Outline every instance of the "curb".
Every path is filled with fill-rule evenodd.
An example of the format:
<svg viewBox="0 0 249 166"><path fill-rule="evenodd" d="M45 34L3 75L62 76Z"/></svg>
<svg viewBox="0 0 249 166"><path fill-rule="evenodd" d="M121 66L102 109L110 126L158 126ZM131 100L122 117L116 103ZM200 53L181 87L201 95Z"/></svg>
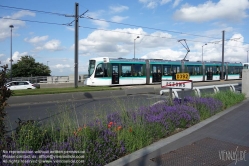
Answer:
<svg viewBox="0 0 249 166"><path fill-rule="evenodd" d="M230 112L244 104L244 103L249 102L249 98L246 99L240 103L225 110L221 112L220 112L213 116L193 126L178 133L163 139L148 146L130 154L126 156L112 162L106 165L106 166L110 166L125 165L153 152L175 141L176 140L181 138L192 133L197 130L214 121L226 114Z"/></svg>

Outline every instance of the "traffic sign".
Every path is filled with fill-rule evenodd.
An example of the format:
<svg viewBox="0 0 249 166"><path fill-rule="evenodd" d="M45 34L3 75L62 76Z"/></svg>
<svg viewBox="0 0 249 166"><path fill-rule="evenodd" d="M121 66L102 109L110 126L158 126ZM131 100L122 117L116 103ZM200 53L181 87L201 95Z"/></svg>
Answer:
<svg viewBox="0 0 249 166"><path fill-rule="evenodd" d="M189 73L176 73L176 80L189 80L189 77L190 79Z"/></svg>
<svg viewBox="0 0 249 166"><path fill-rule="evenodd" d="M161 85L162 88L168 88L183 89L192 89L193 87L193 85L192 80L181 81L171 80L162 80Z"/></svg>

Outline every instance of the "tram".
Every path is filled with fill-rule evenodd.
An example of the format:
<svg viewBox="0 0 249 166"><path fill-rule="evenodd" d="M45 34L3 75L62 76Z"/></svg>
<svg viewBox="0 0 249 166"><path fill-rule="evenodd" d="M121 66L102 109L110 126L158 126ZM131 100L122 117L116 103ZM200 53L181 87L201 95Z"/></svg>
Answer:
<svg viewBox="0 0 249 166"><path fill-rule="evenodd" d="M147 84L160 83L162 79L166 79L171 80L175 79L176 73L189 73L190 79L195 82L199 81L217 81L221 79L221 73L222 63L217 61L207 62L195 61L197 62L187 61L175 61L159 59L131 59L119 58L100 57L96 58L92 58L89 60L88 77L84 82L85 85L94 86L101 86L124 85L143 84ZM227 80L241 79L242 75L243 63L234 63L224 62L224 79Z"/></svg>

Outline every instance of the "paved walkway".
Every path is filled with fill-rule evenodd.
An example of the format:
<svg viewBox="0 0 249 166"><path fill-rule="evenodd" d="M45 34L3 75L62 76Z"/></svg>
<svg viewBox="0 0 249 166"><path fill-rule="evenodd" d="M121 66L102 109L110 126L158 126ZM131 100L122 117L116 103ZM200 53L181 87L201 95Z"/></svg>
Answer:
<svg viewBox="0 0 249 166"><path fill-rule="evenodd" d="M164 139L138 151L124 157L107 165L119 166L123 165L128 166L145 166L168 165L172 166L201 165L209 166L210 165L215 165L244 166L249 165L249 98L240 104L224 111L206 120L179 133Z"/></svg>

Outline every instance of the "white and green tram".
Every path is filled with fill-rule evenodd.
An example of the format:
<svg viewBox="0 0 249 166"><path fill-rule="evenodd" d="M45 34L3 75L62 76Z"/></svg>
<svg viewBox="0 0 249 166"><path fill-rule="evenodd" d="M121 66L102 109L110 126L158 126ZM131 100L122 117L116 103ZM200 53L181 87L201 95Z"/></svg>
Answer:
<svg viewBox="0 0 249 166"><path fill-rule="evenodd" d="M199 61L195 62L187 61L176 61L157 59L129 59L119 58L99 57L97 58L92 58L89 60L88 77L84 82L85 85L94 86L99 86L124 85L143 84L147 84L160 83L162 79L166 79L170 80L175 79L176 73L181 73L186 72L190 74L190 80L198 82L203 81L217 81L221 79L221 72L222 62L203 62L203 63ZM224 62L224 73L223 75L225 80L241 79L243 66L242 63L232 63Z"/></svg>

